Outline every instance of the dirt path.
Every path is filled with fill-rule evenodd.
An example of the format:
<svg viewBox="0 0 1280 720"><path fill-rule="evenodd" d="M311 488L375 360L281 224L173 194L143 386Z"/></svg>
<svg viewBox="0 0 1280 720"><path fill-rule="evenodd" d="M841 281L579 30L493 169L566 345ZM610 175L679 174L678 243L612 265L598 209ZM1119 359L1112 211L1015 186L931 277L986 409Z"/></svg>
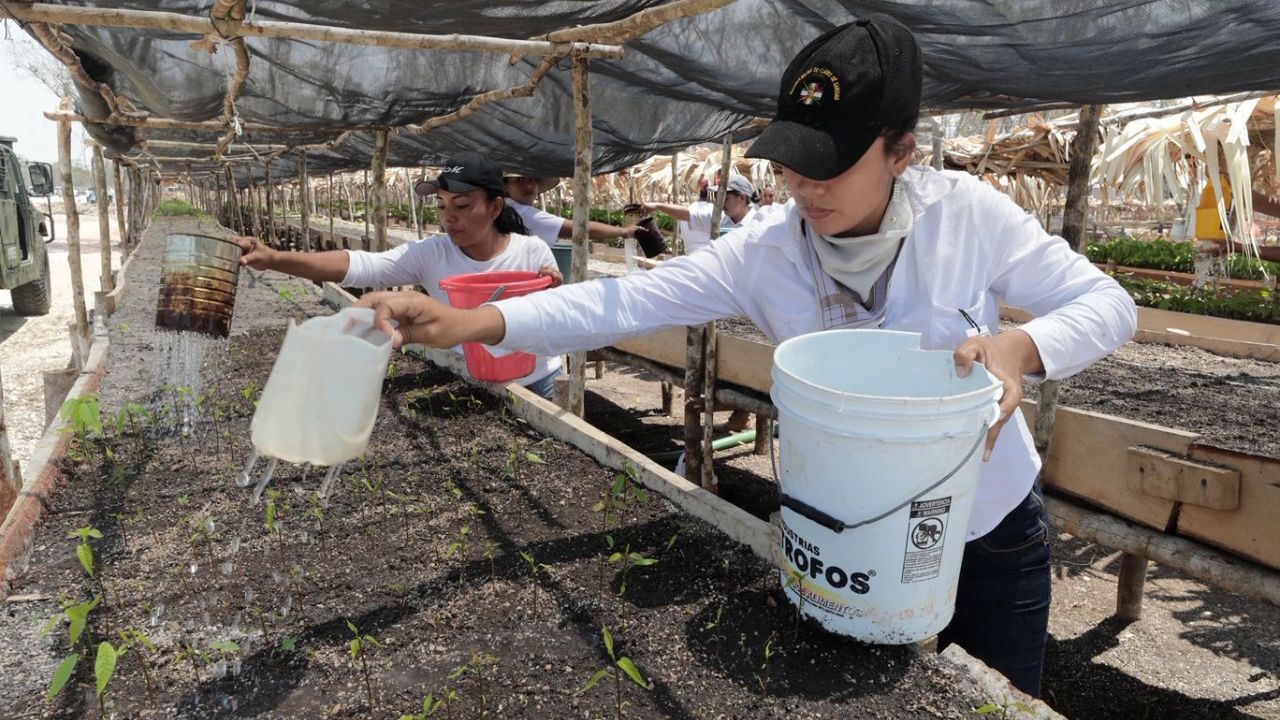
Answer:
<svg viewBox="0 0 1280 720"><path fill-rule="evenodd" d="M10 291L0 291L0 371L3 375L5 416L14 458L25 464L44 428L43 372L69 367L72 352L67 325L75 319L65 231L65 218L59 213L55 218L58 239L47 245L51 274L51 310L46 316L22 317L14 313ZM82 273L85 287L87 310L93 310L93 292L100 290L100 241L96 214L81 213L80 218ZM121 261L118 246L119 232L112 214L111 225L114 252L113 267L118 268Z"/></svg>

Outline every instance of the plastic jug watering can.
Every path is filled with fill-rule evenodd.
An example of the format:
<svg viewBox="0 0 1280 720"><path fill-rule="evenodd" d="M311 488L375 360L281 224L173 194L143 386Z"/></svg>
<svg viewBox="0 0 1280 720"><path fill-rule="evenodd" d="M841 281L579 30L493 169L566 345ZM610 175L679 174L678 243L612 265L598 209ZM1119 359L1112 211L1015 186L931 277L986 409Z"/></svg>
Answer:
<svg viewBox="0 0 1280 720"><path fill-rule="evenodd" d="M328 489L342 464L364 453L377 416L382 385L391 352L391 337L373 326L374 312L366 308L347 308L332 316L311 318L299 324L291 323L260 399L251 424L251 438L255 451L238 482L243 486L250 484L249 475L259 455L272 459L263 478L255 489L255 503L270 479L278 460L330 467L320 494L327 500Z"/></svg>

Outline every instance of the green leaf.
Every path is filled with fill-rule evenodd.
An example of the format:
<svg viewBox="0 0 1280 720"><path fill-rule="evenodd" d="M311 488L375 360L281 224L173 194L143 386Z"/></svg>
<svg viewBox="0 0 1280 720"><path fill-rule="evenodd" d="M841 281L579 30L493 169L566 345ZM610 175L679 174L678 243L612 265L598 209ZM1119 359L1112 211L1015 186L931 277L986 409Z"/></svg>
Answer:
<svg viewBox="0 0 1280 720"><path fill-rule="evenodd" d="M188 495L185 494L178 497L177 501L180 506L184 506L188 504L190 499Z"/></svg>
<svg viewBox="0 0 1280 720"><path fill-rule="evenodd" d="M627 478L625 474L620 474L615 477L611 490L614 495L619 495L622 493L626 483Z"/></svg>
<svg viewBox="0 0 1280 720"><path fill-rule="evenodd" d="M592 507L592 512L599 512L605 509L605 503L602 501L596 503Z"/></svg>
<svg viewBox="0 0 1280 720"><path fill-rule="evenodd" d="M100 698L103 694L114 673L116 667L117 653L116 649L108 642L103 642L98 646L95 663L96 694Z"/></svg>
<svg viewBox="0 0 1280 720"><path fill-rule="evenodd" d="M1000 706L994 703L989 702L979 707L974 709L973 712L978 715L986 715L1001 710Z"/></svg>
<svg viewBox="0 0 1280 720"><path fill-rule="evenodd" d="M62 660L53 673L52 681L46 695L47 701L51 701L63 688L71 677L80 657L79 653L73 653Z"/></svg>
<svg viewBox="0 0 1280 720"><path fill-rule="evenodd" d="M236 652L240 649L239 645L232 641L218 641L209 644L209 648L224 653Z"/></svg>
<svg viewBox="0 0 1280 720"><path fill-rule="evenodd" d="M618 552L614 552L608 557L607 561L611 563L618 562L622 557L622 553Z"/></svg>
<svg viewBox="0 0 1280 720"><path fill-rule="evenodd" d="M650 689L650 684L645 680L629 657L625 656L617 660L617 664L634 683L645 689Z"/></svg>
<svg viewBox="0 0 1280 720"><path fill-rule="evenodd" d="M83 568L91 578L94 574L94 560L92 550L89 545L83 543L76 546L76 553Z"/></svg>
<svg viewBox="0 0 1280 720"><path fill-rule="evenodd" d="M87 529L87 535L95 539L102 539L103 535L101 531L95 528L91 527Z"/></svg>
<svg viewBox="0 0 1280 720"><path fill-rule="evenodd" d="M602 629L603 637L607 652L611 658L615 658L613 643L613 638L606 625Z"/></svg>
<svg viewBox="0 0 1280 720"><path fill-rule="evenodd" d="M41 632L41 637L47 636L64 616L63 614L58 614L51 617L46 623Z"/></svg>
<svg viewBox="0 0 1280 720"><path fill-rule="evenodd" d="M359 657L361 650L361 645L360 640L357 638L351 640L349 644L349 651L350 657L354 660Z"/></svg>
<svg viewBox="0 0 1280 720"><path fill-rule="evenodd" d="M637 553L632 553L632 564L636 566L650 566L657 563L659 559L653 558L648 558L641 556L636 558Z"/></svg>
<svg viewBox="0 0 1280 720"><path fill-rule="evenodd" d="M298 638L294 636L286 636L280 640L280 647L283 652L294 652Z"/></svg>
<svg viewBox="0 0 1280 720"><path fill-rule="evenodd" d="M532 452L525 452L525 458L529 461L536 464L546 464L545 460L538 455Z"/></svg>
<svg viewBox="0 0 1280 720"><path fill-rule="evenodd" d="M598 684L601 679L608 675L609 671L608 669L602 669L595 672L583 687L576 694L581 694L587 692Z"/></svg>

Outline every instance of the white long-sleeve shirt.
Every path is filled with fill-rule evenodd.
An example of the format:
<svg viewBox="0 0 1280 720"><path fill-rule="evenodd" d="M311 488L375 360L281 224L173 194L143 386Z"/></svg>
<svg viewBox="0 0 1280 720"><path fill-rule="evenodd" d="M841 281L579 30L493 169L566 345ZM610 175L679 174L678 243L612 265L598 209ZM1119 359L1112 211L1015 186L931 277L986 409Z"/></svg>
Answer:
<svg viewBox="0 0 1280 720"><path fill-rule="evenodd" d="M509 235L508 246L501 254L485 262L467 257L446 235L434 235L421 240L403 244L385 252L348 251L349 269L341 284L350 287L385 287L414 284L421 285L433 299L449 305L448 293L440 287L440 281L453 275L499 271L537 271L544 267L557 265L548 245L537 238L513 233ZM528 385L561 368L561 361L558 355L538 357L533 373L515 381L523 385Z"/></svg>
<svg viewBox="0 0 1280 720"><path fill-rule="evenodd" d="M1136 330L1136 307L1124 290L1060 238L1048 235L1033 218L1002 194L968 174L912 166L902 177L915 219L890 281L884 328L921 333L923 348L953 350L966 340L970 325L961 311L995 334L999 329L1001 303L1030 311L1037 318L1022 326L1037 345L1048 379L1072 376L1127 341ZM591 349L672 327L701 324L722 317L747 315L773 342L824 329L799 212L791 206L784 217L768 222L749 224L712 244L707 250L670 260L648 272L568 286L531 296L496 302L506 321L506 334L501 346L549 354ZM996 443L991 460L983 465L967 538L984 536L1026 496L1041 466L1022 414L1016 412Z"/></svg>

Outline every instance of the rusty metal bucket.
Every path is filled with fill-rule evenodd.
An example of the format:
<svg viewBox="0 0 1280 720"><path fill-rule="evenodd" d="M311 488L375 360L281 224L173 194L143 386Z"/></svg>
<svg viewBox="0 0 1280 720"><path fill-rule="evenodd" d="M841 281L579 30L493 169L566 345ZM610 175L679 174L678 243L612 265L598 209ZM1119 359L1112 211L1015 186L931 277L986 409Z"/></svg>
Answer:
<svg viewBox="0 0 1280 720"><path fill-rule="evenodd" d="M178 233L168 235L166 249L161 266L161 284L156 313L156 327L170 330L197 332L224 338L228 336L233 313L239 270L240 247L231 241L211 236Z"/></svg>

